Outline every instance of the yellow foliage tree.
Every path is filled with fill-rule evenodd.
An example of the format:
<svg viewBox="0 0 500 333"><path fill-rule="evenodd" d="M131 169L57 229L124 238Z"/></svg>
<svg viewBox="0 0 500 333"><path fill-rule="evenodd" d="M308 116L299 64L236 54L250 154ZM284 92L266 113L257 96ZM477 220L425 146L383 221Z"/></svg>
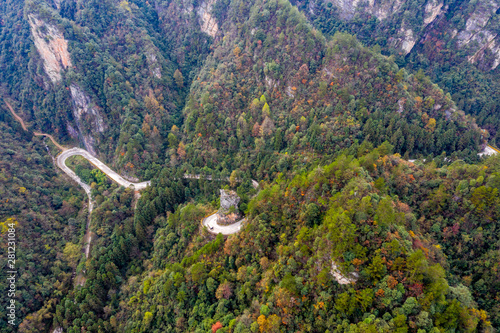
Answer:
<svg viewBox="0 0 500 333"><path fill-rule="evenodd" d="M68 242L65 247L63 251L64 259L68 262L70 266L74 268L76 266L81 255L81 253L79 245L74 243Z"/></svg>
<svg viewBox="0 0 500 333"><path fill-rule="evenodd" d="M17 227L18 223L14 218L7 218L4 222L0 222L0 229L2 234L8 233L7 232L10 226L8 225L13 224L14 224L14 227Z"/></svg>
<svg viewBox="0 0 500 333"><path fill-rule="evenodd" d="M273 333L279 333L280 331L281 322L281 318L274 314L269 316L266 320L266 318L264 315L260 315L257 320L258 325L259 323L259 328L260 332Z"/></svg>
<svg viewBox="0 0 500 333"><path fill-rule="evenodd" d="M233 51L233 54L237 57L239 57L241 53L241 49L237 46L236 46Z"/></svg>
<svg viewBox="0 0 500 333"><path fill-rule="evenodd" d="M434 118L430 118L426 126L427 129L431 132L433 132L435 130L436 124L436 120Z"/></svg>

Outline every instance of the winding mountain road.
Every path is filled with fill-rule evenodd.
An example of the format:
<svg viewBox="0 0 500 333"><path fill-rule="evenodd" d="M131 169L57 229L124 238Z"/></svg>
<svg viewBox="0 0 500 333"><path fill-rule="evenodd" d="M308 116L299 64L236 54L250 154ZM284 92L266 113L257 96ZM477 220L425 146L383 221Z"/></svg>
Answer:
<svg viewBox="0 0 500 333"><path fill-rule="evenodd" d="M138 183L132 183L126 180L98 159L83 149L79 148L74 148L68 149L59 144L52 135L35 131L32 133L36 136L44 136L49 138L55 146L61 150L62 152L57 156L56 161L57 166L80 186L84 189L88 197L88 209L89 213L86 228L86 232L84 238L84 250L86 258L88 258L90 250L90 246L92 238L90 227L91 218L91 214L93 210L93 204L91 194L91 187L82 181L79 176L65 164L67 158L78 155L83 157L99 169L115 182L122 186L127 187L133 186L136 191L142 190L143 189L150 185L150 181ZM22 126L23 130L28 131L28 129L22 118L16 114L10 103L4 99L4 101L10 111L14 117Z"/></svg>
<svg viewBox="0 0 500 333"><path fill-rule="evenodd" d="M65 149L62 153L58 155L56 161L59 168L61 169L84 188L87 193L87 186L90 192L90 187L86 184L82 182L80 178L65 164L66 159L72 156L81 156L83 157L109 177L110 179L114 181L118 184L127 188L131 186L136 190L141 190L147 187L152 182L148 181L137 183L133 183L126 180L121 176L111 169L105 164L85 150L80 148L73 148L69 149Z"/></svg>
<svg viewBox="0 0 500 333"><path fill-rule="evenodd" d="M93 203L91 197L91 187L82 181L78 175L66 165L66 159L72 156L82 156L108 176L111 179L120 185L126 187L133 186L135 190L141 190L150 185L150 181L138 183L132 183L126 180L98 159L83 149L77 148L66 149L61 147L63 151L57 156L56 161L57 166L72 179L85 190L89 199L89 216L86 227L86 232L84 238L85 250L84 250L86 258L88 258L90 251L90 245L92 240L92 236L90 226L90 218L93 208Z"/></svg>
<svg viewBox="0 0 500 333"><path fill-rule="evenodd" d="M84 237L85 255L88 259L92 237L90 229L91 214L93 209L93 204L91 194L91 187L82 181L78 175L65 164L68 157L75 156L82 156L105 174L112 180L118 184L127 188L132 186L136 192L146 188L152 182L148 181L137 183L133 183L125 179L87 151L78 147L68 148L64 147L57 142L52 135L34 131L33 134L37 136L44 136L49 138L55 146L62 151L56 158L56 165L81 187L84 189L88 197L89 215L86 228L86 233ZM208 228L209 232L216 234L220 233L224 235L229 235L240 231L242 223L247 219L243 219L230 225L224 226L217 224L217 214L213 214L204 219L201 223ZM22 118L16 114L13 108L9 102L4 100L5 103L14 117L21 125L24 130L29 131ZM187 174L183 176L186 179L199 179L203 176ZM259 184L256 180L252 180L252 186L257 189ZM207 176L206 180L212 180L212 176ZM229 180L229 176L228 178L224 180Z"/></svg>
<svg viewBox="0 0 500 333"><path fill-rule="evenodd" d="M87 259L89 254L91 238L90 227L90 214L92 213L93 205L91 198L91 190L90 186L82 181L65 163L66 159L72 156L82 156L101 171L118 184L125 187L133 187L135 191L140 191L152 183L148 181L137 183L133 183L125 179L87 151L80 148L72 148L68 149L60 145L51 135L38 132L32 132L37 136L47 136L53 143L57 147L63 151L57 157L56 162L58 167L79 185L84 189L88 196L89 200L89 217L87 225L87 231L85 237L85 252ZM206 226L209 232L216 234L220 233L224 235L229 235L240 231L242 223L246 222L246 218L230 225L224 226L217 224L217 213L206 217L201 223ZM3 100L15 118L21 125L24 130L28 131L27 127L21 117L16 114L8 101ZM498 153L496 149L488 145L483 152L479 153L480 156L485 155L492 155ZM188 179L199 179L203 176L190 174L185 174L183 178ZM256 180L252 180L252 186L257 189L259 184ZM207 176L206 180L212 180L212 176Z"/></svg>
<svg viewBox="0 0 500 333"><path fill-rule="evenodd" d="M218 234L220 233L224 235L228 235L233 234L240 231L241 227L241 226L245 221L246 223L246 218L243 219L230 225L222 226L224 225L219 225L217 222L217 213L215 213L203 219L202 224L207 227L208 231L214 234Z"/></svg>

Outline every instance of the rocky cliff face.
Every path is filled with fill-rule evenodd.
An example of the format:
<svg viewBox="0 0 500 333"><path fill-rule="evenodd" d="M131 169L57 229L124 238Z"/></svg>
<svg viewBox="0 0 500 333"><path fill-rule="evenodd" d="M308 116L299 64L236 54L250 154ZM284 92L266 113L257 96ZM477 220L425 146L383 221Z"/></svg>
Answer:
<svg viewBox="0 0 500 333"><path fill-rule="evenodd" d="M156 53L157 50L151 50L147 52L146 53L146 57L151 73L151 74L160 79L161 79L162 75L161 72L161 68L158 62L158 61Z"/></svg>
<svg viewBox="0 0 500 333"><path fill-rule="evenodd" d="M200 22L201 30L214 38L218 30L218 25L216 19L211 15L211 11L214 4L215 4L216 0L204 0L197 9L197 13L199 17Z"/></svg>
<svg viewBox="0 0 500 333"><path fill-rule="evenodd" d="M488 50L493 54L493 62L489 64L491 69L495 69L500 63L500 38L498 34L491 29L493 26L493 16L499 16L494 13L500 9L500 1L493 1L489 0L479 2L473 12L467 20L465 27L465 29L461 30L456 36L457 43L462 47L468 47L471 52L468 58L469 62L474 63L485 59L485 54Z"/></svg>
<svg viewBox="0 0 500 333"><path fill-rule="evenodd" d="M424 24L427 25L431 23L435 20L437 16L443 13L443 3L442 3L437 0L431 0L429 1L428 1L425 7L425 13Z"/></svg>
<svg viewBox="0 0 500 333"><path fill-rule="evenodd" d="M214 4L218 1L216 0L203 0L199 2L197 7L194 7L192 1L184 1L174 4L176 5L171 4L169 10L174 12L176 11L181 15L177 15L178 18L184 17L185 21L187 22L189 21L188 16L194 11L195 11L200 28L200 30L214 38L219 30L218 24L216 18L212 16L211 12ZM165 11L161 5L157 5L157 9L161 13ZM179 6L178 9L174 7Z"/></svg>
<svg viewBox="0 0 500 333"><path fill-rule="evenodd" d="M237 192L224 190L220 189L220 212L226 213L230 211L231 207L238 208L238 206L240 199L236 193Z"/></svg>
<svg viewBox="0 0 500 333"><path fill-rule="evenodd" d="M32 37L37 50L40 56L43 60L45 72L50 79L54 84L60 82L62 78L64 70L72 65L70 55L68 51L67 42L64 37L62 32L57 27L42 20L35 14L28 14L28 20L30 24ZM73 114L76 124L77 131L71 124L67 124L68 132L74 137L80 137L85 147L92 155L96 155L95 148L95 139L88 133L103 132L106 127L102 116L96 107L92 105L90 98L81 88L78 84L74 83L69 86L73 108ZM161 72L155 58L148 58L152 64L153 72L157 77L161 77ZM57 6L60 2L55 2Z"/></svg>
<svg viewBox="0 0 500 333"><path fill-rule="evenodd" d="M105 128L105 125L102 117L95 107L92 106L90 99L77 84L71 84L70 89L73 105L73 114L80 134L86 149L90 153L95 156L96 154L94 147L95 143L95 139L90 134L86 134L84 127L89 127L90 131L88 132L104 132Z"/></svg>
<svg viewBox="0 0 500 333"><path fill-rule="evenodd" d="M500 0L481 0L458 3L449 2L445 4L443 0L427 0L424 6L413 7L411 1L406 0L383 0L379 1L371 0L366 1L360 0L327 0L337 8L340 18L348 22L356 18L356 14L376 16L386 30L391 31L387 27L396 28L396 34L387 35L389 45L400 49L403 54L409 54L418 43L424 43L428 41L429 31L436 28L443 29L440 34L451 36L452 42L459 48L466 50L467 54L467 60L472 63L480 63L484 69L495 69L500 63L500 38L497 25L499 14L495 13L500 9ZM465 25L455 18L457 12L464 15L466 20ZM411 18L411 23L407 18Z"/></svg>
<svg viewBox="0 0 500 333"><path fill-rule="evenodd" d="M53 2L57 9L60 9L61 1L63 0L53 0Z"/></svg>
<svg viewBox="0 0 500 333"><path fill-rule="evenodd" d="M55 83L61 80L61 72L65 69L71 66L71 59L67 47L67 43L61 31L55 26L44 22L35 15L33 14L28 14L28 19L31 29L33 40L38 52L43 59L45 72L50 77L51 81Z"/></svg>
<svg viewBox="0 0 500 333"><path fill-rule="evenodd" d="M331 2L338 10L340 17L344 20L349 21L355 18L355 15L360 13L374 16L381 21L389 21L394 18L400 16L404 10L405 0L384 0L380 1L370 0L366 1L360 0L331 0ZM400 48L406 55L412 50L417 40L417 36L406 20L404 18L397 23L397 30L396 34L389 36L389 42L393 47ZM424 24L427 25L433 21L440 12L439 11L442 5L435 0L429 0L425 10L426 19Z"/></svg>

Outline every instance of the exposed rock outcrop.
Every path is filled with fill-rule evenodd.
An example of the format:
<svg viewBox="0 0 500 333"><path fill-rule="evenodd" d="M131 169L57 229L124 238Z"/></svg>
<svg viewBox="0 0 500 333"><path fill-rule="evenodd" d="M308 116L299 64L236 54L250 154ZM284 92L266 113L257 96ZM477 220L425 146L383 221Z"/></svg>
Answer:
<svg viewBox="0 0 500 333"><path fill-rule="evenodd" d="M494 57L493 63L491 65L491 69L495 69L500 63L500 39L498 34L493 35L490 31L484 31L481 35L474 39L480 40L479 44L481 47L472 55L467 58L470 63L475 63L483 59L487 50L491 51L491 52Z"/></svg>
<svg viewBox="0 0 500 333"><path fill-rule="evenodd" d="M266 75L265 77L265 81L266 85L269 89L276 88L278 86L279 82L279 81L269 77L269 76Z"/></svg>
<svg viewBox="0 0 500 333"><path fill-rule="evenodd" d="M488 29L488 24L495 13L500 7L500 1L485 0L478 3L474 11L467 20L465 29L459 32L456 37L457 42L460 47L468 46L473 53L468 58L469 62L474 63L483 59L486 51L490 50L494 58L493 62L490 66L491 69L495 69L500 63L500 38L498 34L493 32Z"/></svg>
<svg viewBox="0 0 500 333"><path fill-rule="evenodd" d="M382 21L393 15L400 10L405 1L401 0L392 0L380 1L370 0L366 1L358 0L332 0L332 3L339 8L341 17L344 19L349 20L353 18L356 11L364 12L373 15ZM402 49L406 54L410 52L416 42L414 33L410 28L406 28L404 22L403 23L400 28L398 35L392 37L391 44Z"/></svg>
<svg viewBox="0 0 500 333"><path fill-rule="evenodd" d="M459 45L462 46L467 44L475 40L480 41L483 39L480 34L486 26L492 16L495 15L495 11L500 8L500 4L495 1L482 1L478 3L474 11L467 20L466 25L464 30L460 31L456 37Z"/></svg>
<svg viewBox="0 0 500 333"><path fill-rule="evenodd" d="M154 51L148 51L146 54L147 61L151 72L154 76L160 79L162 76L161 72L161 68L158 62L157 56L156 55Z"/></svg>
<svg viewBox="0 0 500 333"><path fill-rule="evenodd" d="M449 6L445 4L443 0L427 0L422 10L423 21L415 26L416 20L410 24L404 19L400 21L399 16L410 14L418 17L420 13L408 12L415 9L409 0L328 0L337 8L341 19L349 21L358 13L363 13L375 16L381 21L390 22L388 26L398 28L396 35L388 36L389 45L401 49L404 55L410 53L416 44L428 42L429 32L436 28L447 27L440 32L445 36L450 36L459 48L466 49L467 59L470 63L479 63L485 69L496 69L500 63L500 35L495 32L493 18L500 7L500 0L479 0L462 5L464 18L466 19L465 26L461 26L455 21L449 21L452 16L446 17L446 13L451 14ZM466 6L474 8L469 16L465 10Z"/></svg>
<svg viewBox="0 0 500 333"><path fill-rule="evenodd" d="M414 46L416 42L416 40L413 32L411 29L407 29L401 28L401 32L403 37L399 40L401 40L400 48L401 47L405 53L406 54L410 53Z"/></svg>
<svg viewBox="0 0 500 333"><path fill-rule="evenodd" d="M424 25L427 25L433 22L439 14L443 13L442 7L443 9L443 3L441 3L436 0L431 0L430 2L429 0L425 7L425 12Z"/></svg>
<svg viewBox="0 0 500 333"><path fill-rule="evenodd" d="M399 11L402 5L406 1L402 0L396 0L382 1L368 0L370 13L374 15L380 20L384 20Z"/></svg>
<svg viewBox="0 0 500 333"><path fill-rule="evenodd" d="M238 195L234 191L222 190L221 188L220 193L220 212L225 213L229 212L231 209L233 206L235 210L236 208L237 210L240 199Z"/></svg>
<svg viewBox="0 0 500 333"><path fill-rule="evenodd" d="M38 52L43 59L45 72L54 83L61 80L61 72L65 69L71 66L71 59L67 47L67 43L61 31L55 26L43 21L33 14L28 14L28 20L30 25L34 43Z"/></svg>
<svg viewBox="0 0 500 333"><path fill-rule="evenodd" d="M94 147L95 143L95 139L90 135L86 134L86 132L81 125L85 124L94 131L100 132L104 132L106 126L105 125L102 117L97 109L91 105L90 99L80 87L76 84L71 84L70 89L73 105L73 114L80 134L81 134L84 145L87 151L88 151L95 156L96 154Z"/></svg>
<svg viewBox="0 0 500 333"><path fill-rule="evenodd" d="M62 0L53 0L54 4L58 10L59 8L60 10L60 5Z"/></svg>
<svg viewBox="0 0 500 333"><path fill-rule="evenodd" d="M497 35L497 37L493 42L488 45L488 48L493 52L491 53L495 54L495 59L493 63L492 68L493 69L497 68L500 64L500 41L498 37Z"/></svg>
<svg viewBox="0 0 500 333"><path fill-rule="evenodd" d="M68 51L68 44L58 27L42 20L35 14L28 14L28 18L34 43L38 52L43 60L45 72L53 83L61 82L63 71L72 65L70 55ZM88 95L82 90L78 84L74 83L69 86L73 108L73 113L77 129L73 128L72 124L67 124L68 131L74 138L79 136L85 147L91 154L95 155L95 140L90 132L103 132L106 128L103 118L96 107L92 105L91 101ZM153 71L156 75L162 75L157 70ZM155 61L156 57L150 60ZM57 0L54 4L58 5Z"/></svg>
<svg viewBox="0 0 500 333"><path fill-rule="evenodd" d="M211 15L211 11L214 4L215 4L216 0L204 0L200 5L197 10L200 21L201 30L214 38L217 33L219 28L216 19Z"/></svg>
<svg viewBox="0 0 500 333"><path fill-rule="evenodd" d="M220 189L220 208L217 214L217 223L221 225L228 225L232 224L241 219L241 217L238 211L238 206L240 199L236 192L228 190L224 190Z"/></svg>
<svg viewBox="0 0 500 333"><path fill-rule="evenodd" d="M361 1L359 0L334 0L332 1L335 6L340 9L341 17L344 19L351 19L354 15L355 12L358 5Z"/></svg>
<svg viewBox="0 0 500 333"><path fill-rule="evenodd" d="M357 273L353 272L347 276L341 272L336 263L332 259L332 266L331 273L332 275L338 283L342 285L353 284L356 282L357 277Z"/></svg>

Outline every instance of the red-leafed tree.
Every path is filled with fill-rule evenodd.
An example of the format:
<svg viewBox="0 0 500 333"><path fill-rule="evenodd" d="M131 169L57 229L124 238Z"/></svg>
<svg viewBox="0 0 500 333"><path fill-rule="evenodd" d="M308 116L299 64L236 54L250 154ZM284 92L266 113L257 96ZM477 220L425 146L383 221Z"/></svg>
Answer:
<svg viewBox="0 0 500 333"><path fill-rule="evenodd" d="M212 328L212 333L214 333L218 331L219 329L223 327L223 324L222 326L221 322L218 321L218 322L213 325Z"/></svg>

